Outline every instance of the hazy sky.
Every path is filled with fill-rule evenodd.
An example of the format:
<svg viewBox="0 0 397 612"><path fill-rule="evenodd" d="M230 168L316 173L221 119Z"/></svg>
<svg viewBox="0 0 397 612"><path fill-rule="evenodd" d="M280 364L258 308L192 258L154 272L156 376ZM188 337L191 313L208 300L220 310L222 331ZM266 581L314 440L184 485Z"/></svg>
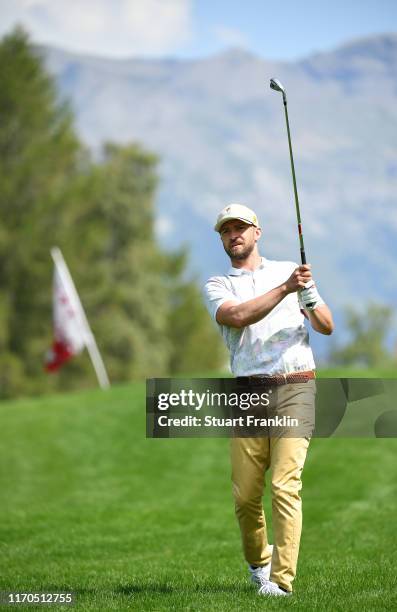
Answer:
<svg viewBox="0 0 397 612"><path fill-rule="evenodd" d="M26 27L36 42L47 43L68 49L115 57L150 56L199 57L217 52L231 46L243 47L265 58L290 60L318 51L331 49L348 40L377 33L397 32L397 0L0 0L0 35L7 31L18 22Z"/></svg>

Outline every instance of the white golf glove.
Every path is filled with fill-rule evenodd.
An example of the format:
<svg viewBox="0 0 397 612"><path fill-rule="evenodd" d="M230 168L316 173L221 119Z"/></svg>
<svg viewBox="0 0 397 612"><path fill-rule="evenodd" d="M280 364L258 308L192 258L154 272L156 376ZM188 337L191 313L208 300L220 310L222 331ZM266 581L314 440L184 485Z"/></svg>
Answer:
<svg viewBox="0 0 397 612"><path fill-rule="evenodd" d="M299 305L302 310L313 310L319 306L325 303L319 294L313 280L312 280L305 284L305 288L298 291L298 297Z"/></svg>

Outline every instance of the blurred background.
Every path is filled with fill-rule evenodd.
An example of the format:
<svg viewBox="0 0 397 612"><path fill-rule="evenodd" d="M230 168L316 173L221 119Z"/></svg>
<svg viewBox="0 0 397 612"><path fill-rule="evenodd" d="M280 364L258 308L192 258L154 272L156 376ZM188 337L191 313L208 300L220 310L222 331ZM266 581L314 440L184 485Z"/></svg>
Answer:
<svg viewBox="0 0 397 612"><path fill-rule="evenodd" d="M337 326L333 338L311 338L320 367L365 368L393 371L396 363L395 305L397 297L396 234L397 142L397 4L392 0L316 2L211 2L207 0L104 0L72 2L64 0L3 0L0 4L0 202L2 217L0 236L0 396L4 398L95 385L95 377L87 355L79 355L53 376L43 372L43 358L52 340L52 263L49 252L53 244L62 248L113 383L179 373L192 374L227 371L227 358L217 331L202 304L201 287L209 276L228 270L228 260L212 227L218 211L230 201L240 201L257 210L263 229L261 253L271 259L300 259L284 115L280 96L269 90L269 77L278 77L286 87L306 249L321 293L334 310Z"/></svg>

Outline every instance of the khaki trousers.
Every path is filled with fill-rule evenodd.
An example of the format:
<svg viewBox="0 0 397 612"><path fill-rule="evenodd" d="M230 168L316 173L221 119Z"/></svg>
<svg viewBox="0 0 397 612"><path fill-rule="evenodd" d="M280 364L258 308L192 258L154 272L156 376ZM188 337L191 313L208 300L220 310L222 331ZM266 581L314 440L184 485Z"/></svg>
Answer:
<svg viewBox="0 0 397 612"><path fill-rule="evenodd" d="M288 591L292 591L292 585L296 572L302 524L302 508L300 492L302 486L301 476L309 443L309 437L292 438L284 435L277 437L231 438L232 480L236 514L241 532L244 556L250 565L263 566L272 561L272 566L270 579ZM314 410L315 386L314 380L306 383L288 384L278 390L278 402L280 415L287 413L292 416L300 410L305 414ZM272 514L274 542L273 557L268 546L266 523L263 509L262 500L265 484L265 472L271 469Z"/></svg>

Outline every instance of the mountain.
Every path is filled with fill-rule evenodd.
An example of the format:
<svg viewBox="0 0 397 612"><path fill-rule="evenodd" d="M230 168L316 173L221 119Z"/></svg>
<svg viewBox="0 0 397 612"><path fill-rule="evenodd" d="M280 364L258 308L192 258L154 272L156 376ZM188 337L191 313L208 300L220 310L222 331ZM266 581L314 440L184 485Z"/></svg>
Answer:
<svg viewBox="0 0 397 612"><path fill-rule="evenodd" d="M230 201L242 201L257 211L263 227L262 250L266 257L297 260L299 256L294 203L284 114L281 95L269 89L269 77L278 77L286 88L306 250L322 295L339 310L346 303L359 305L370 300L394 303L397 298L397 33L352 41L328 53L316 54L295 62L270 62L237 48L211 57L192 61L135 59L117 60L76 55L52 48L41 48L49 70L56 77L62 96L70 99L75 112L80 136L95 152L106 139L124 143L134 140L159 153L162 161L159 169L162 181L158 197L158 233L164 244L172 247L188 242L192 255L192 266L202 279L229 266L212 226L217 212Z"/></svg>

